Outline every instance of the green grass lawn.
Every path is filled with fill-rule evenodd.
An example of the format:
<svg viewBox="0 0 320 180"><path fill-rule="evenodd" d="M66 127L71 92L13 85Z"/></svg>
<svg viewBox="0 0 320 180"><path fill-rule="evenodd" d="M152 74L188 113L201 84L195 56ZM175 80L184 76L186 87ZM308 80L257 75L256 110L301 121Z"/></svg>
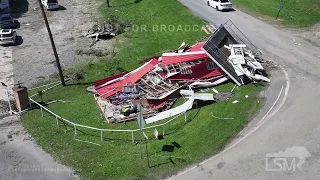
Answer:
<svg viewBox="0 0 320 180"><path fill-rule="evenodd" d="M309 26L320 22L320 0L283 0L284 8L280 11L279 19L282 20L284 24L300 27ZM280 0L231 0L233 4L239 7L244 8L252 12L259 13L274 18L276 17L279 10L280 4Z"/></svg>
<svg viewBox="0 0 320 180"><path fill-rule="evenodd" d="M182 116L166 126L164 140L150 140L148 148L152 168L146 167L146 158L140 159L139 146L131 144L131 133L107 132L103 134L104 141L100 142L100 132L79 128L77 139L94 142L101 146L74 140L74 129L60 122L58 128L54 117L45 112L42 118L39 110L32 110L22 116L22 124L35 139L38 144L60 162L74 168L77 173L84 179L104 180L119 179L158 179L176 172L186 166L200 161L216 153L245 125L247 121L262 105L263 99L257 95L263 90L263 86L246 85L236 90L236 96L224 102L210 103L205 106L196 108L187 112L187 124ZM67 82L68 86L64 87L59 86L45 93L42 98L45 103L54 100L64 100L73 101L69 103L63 103L59 102L51 104L48 107L59 115L76 123L99 128L118 129L134 129L138 127L136 122L131 122L124 124L108 124L104 122L99 113L99 109L95 103L92 95L84 91L93 80L106 77L112 74L125 70L129 71L139 66L138 62L151 56L160 55L162 51L178 47L182 41L192 44L205 34L199 30L189 31L152 31L155 25L166 25L200 27L204 24L203 20L196 17L185 7L177 1L164 1L144 0L140 1L116 0L110 0L112 8L106 8L104 4L100 9L103 14L103 18L114 16L119 20L129 22L133 25L146 27L146 31L137 31L131 30L117 37L117 53L114 57L97 61L93 61L80 67L84 75L84 80ZM161 152L162 145L169 145L176 141L182 148L175 148L173 152ZM216 87L220 91L230 91L235 84L229 83ZM149 138L153 138L153 129L145 131ZM219 117L232 117L232 120L215 119L212 115ZM181 97L175 105L185 102ZM238 104L232 104L232 100L240 100ZM137 142L139 134L135 132L134 137ZM68 73L79 71L78 69L68 70ZM161 133L163 128L156 129ZM39 97L34 98L40 102ZM249 94L249 98L244 97Z"/></svg>
<svg viewBox="0 0 320 180"><path fill-rule="evenodd" d="M133 145L131 142L131 133L107 132L103 135L105 141L100 142L100 132L78 128L78 139L92 142L102 145L100 146L74 140L74 131L72 127L66 126L60 122L58 128L54 117L45 112L42 118L40 110L34 110L25 114L22 118L22 122L24 126L34 137L39 145L61 162L72 167L85 179L159 179L176 172L187 165L200 161L216 153L223 148L226 143L232 137L246 124L246 120L251 117L262 104L263 99L257 97L258 93L264 88L261 86L257 87L251 84L239 88L236 92L236 96L226 101L215 103L210 103L205 106L196 108L187 112L187 123L185 123L184 116L181 116L169 124L165 126L165 135L163 140L155 140L153 134L153 129L145 131L150 139L149 145L150 160L152 168L147 168L145 157L141 160L139 156L139 145ZM135 129L139 127L136 122L132 122L119 124L110 124L104 123L99 114L98 108L95 104L92 96L87 94L83 90L86 86L71 86L63 87L59 86L43 96L43 100L47 102L58 99L69 100L74 101L71 103L57 103L47 106L59 115L80 124L88 125L99 128L114 129ZM173 141L181 145L181 149L175 148L173 152L161 152L162 145L170 145ZM228 83L215 88L220 91L230 91L234 85L233 83ZM182 97L174 105L178 105L184 102ZM226 120L218 119L212 116L227 118L235 118ZM138 141L139 133L133 134L137 143ZM236 104L232 104L233 99L241 101ZM156 128L161 134L163 128ZM250 95L246 99L245 95ZM206 92L212 92L210 89Z"/></svg>

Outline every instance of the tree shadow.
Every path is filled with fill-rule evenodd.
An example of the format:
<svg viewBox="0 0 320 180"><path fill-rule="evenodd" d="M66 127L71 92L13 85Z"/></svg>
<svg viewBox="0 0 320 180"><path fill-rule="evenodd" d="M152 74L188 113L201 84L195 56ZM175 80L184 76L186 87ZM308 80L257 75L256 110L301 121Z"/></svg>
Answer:
<svg viewBox="0 0 320 180"><path fill-rule="evenodd" d="M28 12L29 8L29 4L28 0L10 0L9 2L10 8L10 12L14 19L15 18L20 18L24 13Z"/></svg>
<svg viewBox="0 0 320 180"><path fill-rule="evenodd" d="M132 5L140 3L142 0L135 0L134 2L130 3L128 3L120 5L110 5L110 7L120 7Z"/></svg>
<svg viewBox="0 0 320 180"><path fill-rule="evenodd" d="M68 86L76 86L87 85L91 85L95 82L87 82L83 83L80 82L76 83L69 83L65 85Z"/></svg>

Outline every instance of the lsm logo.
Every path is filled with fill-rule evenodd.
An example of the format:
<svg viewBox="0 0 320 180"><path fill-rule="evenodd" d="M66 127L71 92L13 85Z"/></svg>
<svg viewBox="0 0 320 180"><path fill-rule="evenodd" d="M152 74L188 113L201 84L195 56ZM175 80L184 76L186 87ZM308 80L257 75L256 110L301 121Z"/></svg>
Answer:
<svg viewBox="0 0 320 180"><path fill-rule="evenodd" d="M268 171L296 171L298 168L301 172L302 170L302 165L306 162L307 158L311 157L311 156L310 152L304 147L295 146L288 148L284 151L281 151L277 153L268 153L266 154L265 163L265 170Z"/></svg>

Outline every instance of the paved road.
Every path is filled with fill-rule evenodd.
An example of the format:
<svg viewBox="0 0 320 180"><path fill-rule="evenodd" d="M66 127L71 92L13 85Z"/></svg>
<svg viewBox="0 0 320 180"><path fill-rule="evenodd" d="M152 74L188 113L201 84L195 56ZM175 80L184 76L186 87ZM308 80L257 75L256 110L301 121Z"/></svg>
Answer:
<svg viewBox="0 0 320 180"><path fill-rule="evenodd" d="M72 170L65 166L56 163L50 155L46 153L37 146L30 136L23 128L19 123L19 119L14 116L1 118L0 121L0 180L39 180L37 179L54 180L59 179L68 180L77 179L77 176L74 175Z"/></svg>
<svg viewBox="0 0 320 180"><path fill-rule="evenodd" d="M183 180L188 179L206 180L211 179L244 179L248 180L267 179L279 179L283 180L302 179L319 179L320 175L320 120L319 116L320 108L320 48L314 43L312 44L294 33L284 30L280 30L238 10L231 12L218 12L214 9L206 6L206 0L180 0L195 13L216 25L222 24L230 18L254 44L259 47L266 57L279 63L285 70L288 74L289 82L284 81L282 91L278 98L274 99L277 93L269 93L267 97L268 102L267 106L274 107L270 110L264 109L248 128L241 133L242 137L237 139L226 148L226 150L216 156L209 159L197 166L191 167L181 172L170 179L179 179ZM279 163L284 162L279 158L266 158L266 153L277 153L281 151L284 153L272 154L273 157L277 156L282 157L287 155L294 158L286 158L288 166L278 166L272 161L275 160ZM272 171L272 169L280 170L279 167L285 167L280 171ZM278 100L274 105L268 101ZM285 77L284 73L278 78ZM279 82L277 78L272 80ZM301 164L301 170L297 167ZM269 114L263 118L265 113ZM291 161L296 161L292 165Z"/></svg>

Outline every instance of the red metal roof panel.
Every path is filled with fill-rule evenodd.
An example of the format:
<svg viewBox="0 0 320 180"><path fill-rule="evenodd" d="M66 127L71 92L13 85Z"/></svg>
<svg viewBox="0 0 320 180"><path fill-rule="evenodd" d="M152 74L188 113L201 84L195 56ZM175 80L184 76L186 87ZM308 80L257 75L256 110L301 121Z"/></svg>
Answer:
<svg viewBox="0 0 320 180"><path fill-rule="evenodd" d="M94 87L100 86L101 85L110 81L118 78L123 76L129 72L122 72L124 73L117 74L110 77L105 78L100 80L95 81L94 83Z"/></svg>
<svg viewBox="0 0 320 180"><path fill-rule="evenodd" d="M191 52L204 51L201 49L204 44L205 44L205 42L201 42L199 43L198 43L192 46L188 51Z"/></svg>
<svg viewBox="0 0 320 180"><path fill-rule="evenodd" d="M135 72L131 74L130 74L123 79L114 83L108 85L97 90L97 93L103 98L107 98L121 91L123 86L128 85L132 85L134 84L146 74L151 70L155 67L154 66L158 64L158 60L157 59L153 59L141 67Z"/></svg>
<svg viewBox="0 0 320 180"><path fill-rule="evenodd" d="M190 61L200 59L206 58L208 57L206 53L204 52L200 52L200 54L187 54L183 53L171 56L163 55L162 58L162 65L166 66L170 64L175 64Z"/></svg>

